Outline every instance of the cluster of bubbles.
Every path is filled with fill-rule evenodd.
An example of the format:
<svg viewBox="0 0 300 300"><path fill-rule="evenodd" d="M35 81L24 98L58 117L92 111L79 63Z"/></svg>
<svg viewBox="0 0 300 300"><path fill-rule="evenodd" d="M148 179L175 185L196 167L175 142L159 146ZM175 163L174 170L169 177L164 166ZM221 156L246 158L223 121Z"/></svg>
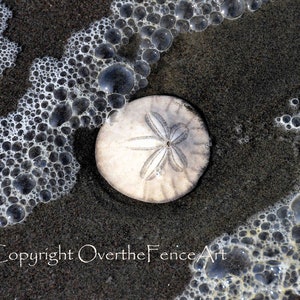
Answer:
<svg viewBox="0 0 300 300"><path fill-rule="evenodd" d="M285 114L280 117L277 117L275 120L276 124L283 127L287 130L297 130L297 132L300 128L300 113L299 111L292 114L293 115L287 114ZM289 104L291 108L295 111L295 110L299 110L299 104L300 102L298 98L293 98L289 100Z"/></svg>
<svg viewBox="0 0 300 300"><path fill-rule="evenodd" d="M7 26L7 20L12 17L12 12L3 4L1 0L0 1L0 78L2 75L4 70L8 68L13 67L17 55L20 50L20 49L17 44L8 40L7 38L3 37L3 33Z"/></svg>
<svg viewBox="0 0 300 300"><path fill-rule="evenodd" d="M22 222L37 204L55 199L70 191L76 180L79 165L74 156L72 141L72 134L80 127L92 128L99 127L113 111L121 109L133 93L147 85L147 77L150 73L152 64L158 62L161 53L169 49L175 36L182 32L203 31L210 25L218 25L226 18L232 20L240 17L248 9L255 12L265 0L202 0L194 2L186 0L159 0L155 2L150 0L126 1L116 0L111 5L112 15L92 24L88 28L73 34L67 43L63 57L59 60L49 57L35 60L31 66L30 77L31 87L19 101L16 111L0 119L0 227ZM138 42L134 59L127 58L121 53L135 36Z"/></svg>
<svg viewBox="0 0 300 300"><path fill-rule="evenodd" d="M300 194L296 194L272 207L253 216L249 221L247 225L241 226L231 235L225 234L215 240L209 245L208 249L199 255L191 267L193 276L185 291L176 300L198 299L231 300L236 299L267 300L271 299L294 300L300 298L300 268L299 264L300 256Z"/></svg>

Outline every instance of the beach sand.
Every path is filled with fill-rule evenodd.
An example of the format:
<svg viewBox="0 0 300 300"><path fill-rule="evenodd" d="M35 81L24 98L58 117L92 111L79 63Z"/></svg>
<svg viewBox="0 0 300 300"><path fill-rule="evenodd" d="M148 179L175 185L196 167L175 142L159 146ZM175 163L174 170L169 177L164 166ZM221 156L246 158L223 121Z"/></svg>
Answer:
<svg viewBox="0 0 300 300"><path fill-rule="evenodd" d="M94 149L97 130L79 130L74 139L76 157L81 165L77 183L69 195L48 204L37 206L24 223L0 230L0 241L0 258L4 259L10 252L57 252L60 244L62 251L77 251L83 246L90 244L100 252L117 252L130 246L133 253L146 252L149 245L159 245L159 250L151 252L151 261L135 260L102 260L98 257L89 263L84 263L74 256L73 260L60 260L57 265L49 266L44 259L31 267L26 261L21 268L18 261L10 261L0 265L0 299L7 299L171 299L182 292L190 279L189 262L182 260L163 260L158 257L161 252L199 252L215 238L223 233L232 233L237 226L245 223L249 217L286 197L297 183L299 175L299 147L295 133L286 132L274 126L274 118L290 111L287 100L300 94L300 40L299 35L300 1L280 0L267 4L255 13L245 13L241 19L234 21L226 21L218 27L210 27L205 32L181 35L175 39L172 47L152 69L148 87L138 92L132 99L157 94L167 94L185 99L198 108L206 122L212 141L210 165L194 190L183 198L168 204L156 205L137 202L121 195L112 189L98 173L95 162ZM109 14L109 3L94 0L78 1L21 1L5 0L15 16L10 20L5 36L22 46L22 51L18 57L15 67L6 71L0 82L0 113L4 115L15 109L18 100L29 86L28 71L33 58L47 56L61 57L65 43L70 34ZM92 246L86 246L84 250L92 250ZM249 141L245 144L243 139L248 137Z"/></svg>

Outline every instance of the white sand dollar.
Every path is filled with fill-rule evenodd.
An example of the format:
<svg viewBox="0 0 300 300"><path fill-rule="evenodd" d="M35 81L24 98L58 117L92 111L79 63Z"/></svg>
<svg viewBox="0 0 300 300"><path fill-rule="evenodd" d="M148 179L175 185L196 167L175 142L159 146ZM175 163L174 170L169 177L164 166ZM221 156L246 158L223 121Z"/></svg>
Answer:
<svg viewBox="0 0 300 300"><path fill-rule="evenodd" d="M120 192L132 198L146 202L161 203L171 201L179 198L194 188L209 162L210 139L202 119L188 103L180 99L169 96L148 96L128 103L123 110L117 112L102 126L97 137L95 154L98 170L111 186Z"/></svg>

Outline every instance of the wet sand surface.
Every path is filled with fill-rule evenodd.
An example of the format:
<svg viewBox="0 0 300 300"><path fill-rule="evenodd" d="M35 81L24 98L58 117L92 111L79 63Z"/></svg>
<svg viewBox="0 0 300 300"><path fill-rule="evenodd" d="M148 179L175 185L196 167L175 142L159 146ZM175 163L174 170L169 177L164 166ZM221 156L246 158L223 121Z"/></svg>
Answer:
<svg viewBox="0 0 300 300"><path fill-rule="evenodd" d="M299 174L299 147L296 134L291 132L287 133L274 126L274 118L289 112L288 99L300 95L300 37L300 1L280 0L268 4L254 14L247 13L238 21L225 21L221 26L208 28L204 33L184 34L175 39L172 47L152 69L148 87L138 92L133 99L148 95L161 94L173 95L185 99L198 108L205 120L212 139L212 150L210 164L194 191L182 198L169 204L157 205L141 203L130 199L113 190L98 173L95 162L94 149L97 131L79 130L74 139L76 157L81 165L77 183L69 195L48 204L37 206L24 223L1 230L0 239L0 258L4 259L11 252L57 252L60 244L63 252L74 251L73 260L60 260L57 265L49 266L45 259L30 267L26 261L21 268L17 261L10 261L0 265L0 299L170 299L181 293L190 279L188 262L181 260L163 260L158 257L161 252L199 252L215 238L225 232L230 233L254 214L286 197L298 182ZM10 21L5 36L23 46L15 67L6 71L0 82L0 114L4 115L15 109L18 100L30 85L28 79L28 70L34 58L50 55L58 58L62 55L65 42L72 32L79 30L91 22L109 14L109 2L94 1L15 1L5 0L6 4L12 9L14 17ZM146 252L149 245L159 245L158 251L152 251L150 263L136 259L112 261L98 259L86 264L77 258L78 249L87 244L94 246L100 253L127 250L129 245L133 253ZM84 251L83 256L87 258L92 256L92 251ZM249 139L248 143L243 143L245 137Z"/></svg>

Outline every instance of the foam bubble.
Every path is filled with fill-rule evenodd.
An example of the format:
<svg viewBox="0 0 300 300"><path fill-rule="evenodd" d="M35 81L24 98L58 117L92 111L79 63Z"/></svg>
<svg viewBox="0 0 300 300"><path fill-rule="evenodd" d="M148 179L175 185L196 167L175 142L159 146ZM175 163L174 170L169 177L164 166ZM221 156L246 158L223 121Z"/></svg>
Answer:
<svg viewBox="0 0 300 300"><path fill-rule="evenodd" d="M134 76L132 70L127 67L120 64L114 64L105 69L100 73L99 78L99 85L100 89L107 93L113 93L126 94L130 92L133 88L134 84Z"/></svg>

